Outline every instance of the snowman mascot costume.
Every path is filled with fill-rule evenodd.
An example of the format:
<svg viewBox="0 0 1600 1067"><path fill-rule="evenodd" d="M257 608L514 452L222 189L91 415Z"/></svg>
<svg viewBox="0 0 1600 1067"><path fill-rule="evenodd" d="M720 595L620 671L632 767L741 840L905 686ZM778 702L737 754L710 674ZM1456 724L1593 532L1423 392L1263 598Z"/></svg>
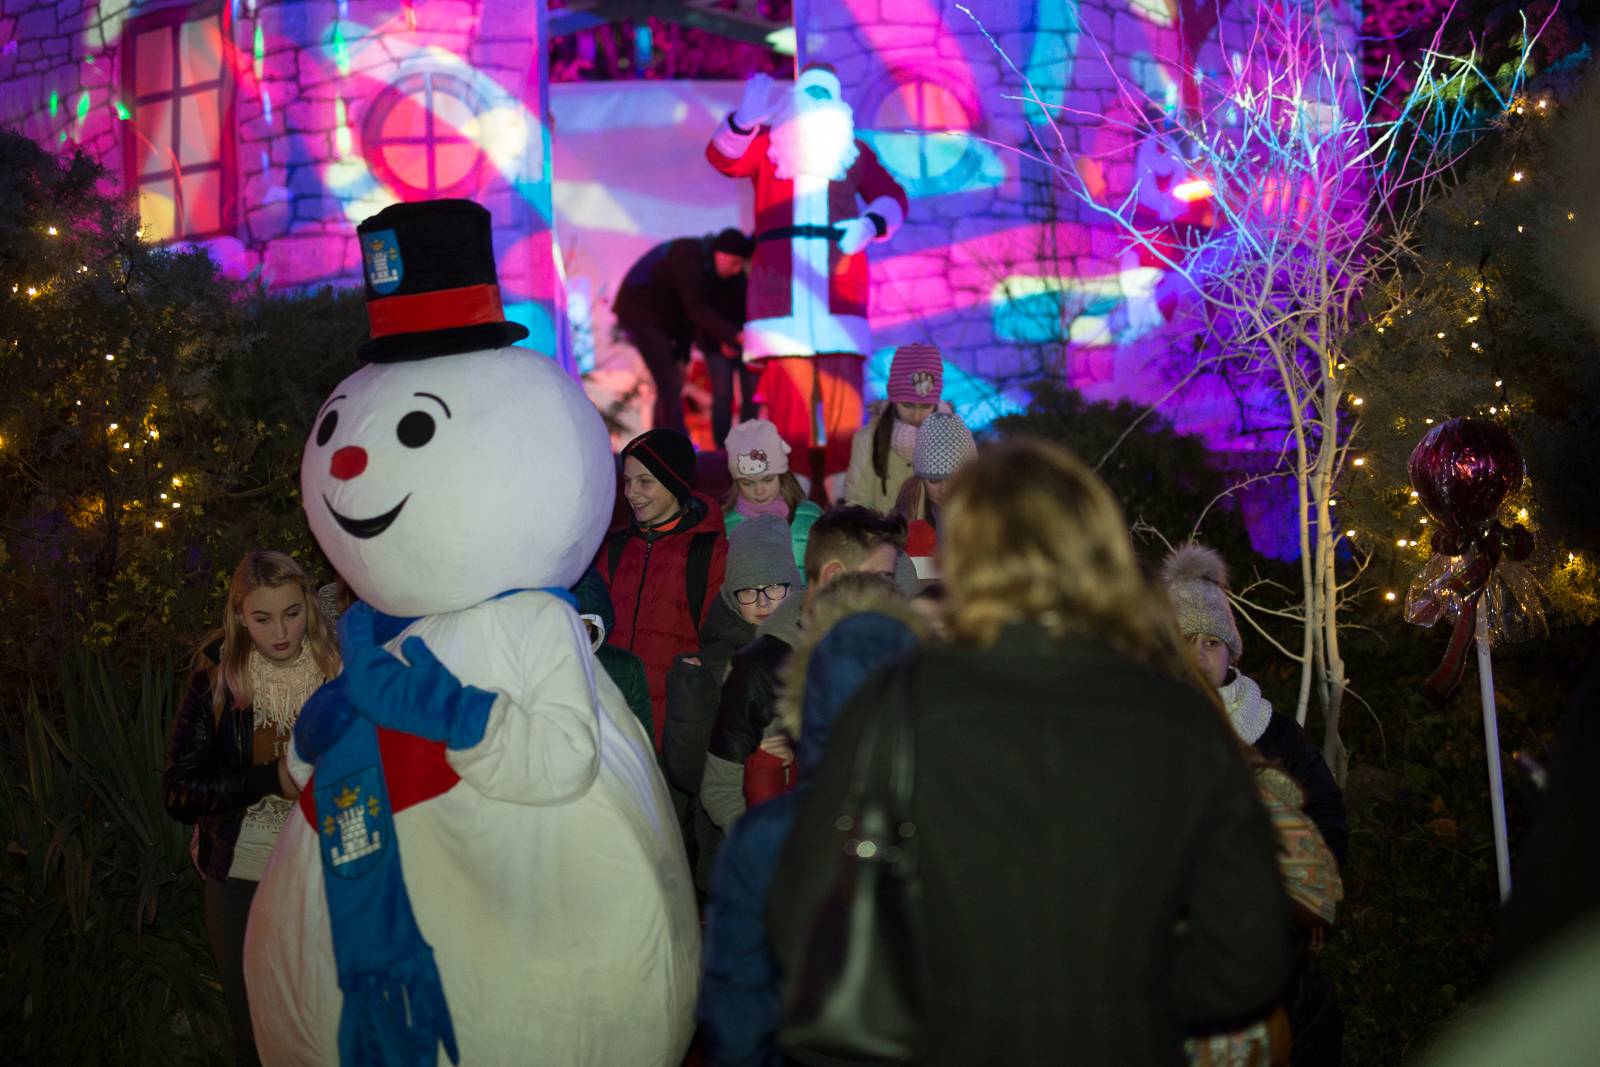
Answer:
<svg viewBox="0 0 1600 1067"><path fill-rule="evenodd" d="M606 427L582 390L549 359L510 345L528 332L503 320L486 209L461 200L394 205L359 226L372 337L361 348L366 364L341 383L319 411L301 464L304 505L316 540L361 600L339 622L344 671L309 700L297 724L289 763L301 796L254 900L245 946L247 985L258 1046L267 1065L539 1064L554 1067L677 1067L691 1038L699 952L694 896L669 799L642 729L593 657L566 591L594 556L613 508L615 476Z"/></svg>

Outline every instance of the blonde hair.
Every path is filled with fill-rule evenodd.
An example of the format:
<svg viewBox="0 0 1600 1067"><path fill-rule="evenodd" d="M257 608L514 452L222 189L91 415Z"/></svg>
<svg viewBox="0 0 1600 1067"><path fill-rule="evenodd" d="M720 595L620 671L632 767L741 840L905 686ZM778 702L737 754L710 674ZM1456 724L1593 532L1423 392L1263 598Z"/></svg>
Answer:
<svg viewBox="0 0 1600 1067"><path fill-rule="evenodd" d="M1057 639L1073 633L1101 635L1126 656L1181 679L1191 679L1194 671L1166 598L1153 589L1136 556L1122 512L1105 484L1073 454L1056 445L1039 440L1013 439L981 453L953 477L941 528L941 559L948 598L947 624L952 641L985 646L994 642L1003 627L1014 622L1033 622Z"/></svg>
<svg viewBox="0 0 1600 1067"><path fill-rule="evenodd" d="M336 640L316 600L312 583L292 557L277 551L253 549L243 557L233 573L220 629L209 634L202 644L199 656L202 666L211 672L213 714L220 715L230 696L236 708L250 707L254 697L248 665L253 644L243 620L243 602L250 593L259 588L276 588L285 584L294 584L300 589L306 617L306 636L313 658L326 679L334 677L340 671L340 658ZM205 662L205 652L220 636L222 647L216 663Z"/></svg>
<svg viewBox="0 0 1600 1067"><path fill-rule="evenodd" d="M805 623L794 651L787 657L780 671L776 703L776 717L789 736L799 739L803 725L803 700L806 676L812 652L830 630L849 617L867 613L881 614L902 622L919 641L926 639L928 626L891 578L877 573L846 572L812 594L805 608Z"/></svg>

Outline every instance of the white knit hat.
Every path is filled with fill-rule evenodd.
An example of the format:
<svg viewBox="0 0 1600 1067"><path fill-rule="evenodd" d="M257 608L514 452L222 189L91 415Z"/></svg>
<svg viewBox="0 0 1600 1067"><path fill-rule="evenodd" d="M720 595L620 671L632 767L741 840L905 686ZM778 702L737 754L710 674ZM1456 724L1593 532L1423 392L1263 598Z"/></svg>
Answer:
<svg viewBox="0 0 1600 1067"><path fill-rule="evenodd" d="M1190 541L1173 552L1164 563L1161 572L1184 636L1202 633L1218 638L1226 644L1236 662L1242 654L1242 640L1228 600L1226 564L1215 551Z"/></svg>
<svg viewBox="0 0 1600 1067"><path fill-rule="evenodd" d="M959 417L953 413L936 411L929 414L917 428L913 459L913 471L919 476L933 480L942 480L951 477L967 462L976 456L976 445L971 433Z"/></svg>

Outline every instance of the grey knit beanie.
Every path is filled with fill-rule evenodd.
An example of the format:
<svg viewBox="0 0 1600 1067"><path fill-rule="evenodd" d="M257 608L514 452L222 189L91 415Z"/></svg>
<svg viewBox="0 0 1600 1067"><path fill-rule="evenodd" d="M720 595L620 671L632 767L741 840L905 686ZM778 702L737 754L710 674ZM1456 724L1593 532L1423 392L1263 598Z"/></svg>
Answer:
<svg viewBox="0 0 1600 1067"><path fill-rule="evenodd" d="M927 416L917 429L913 459L914 474L933 480L943 480L952 476L967 462L976 456L976 445L971 433L959 417L953 413L935 411Z"/></svg>
<svg viewBox="0 0 1600 1067"><path fill-rule="evenodd" d="M792 596L801 584L798 570L795 563L789 525L778 515L762 515L744 520L728 534L728 548L722 594L729 607L738 608L734 595L737 590L781 583L790 583Z"/></svg>
<svg viewBox="0 0 1600 1067"><path fill-rule="evenodd" d="M1215 551L1190 541L1176 550L1163 563L1162 575L1184 636L1202 633L1218 638L1226 644L1236 663L1242 654L1242 640L1228 600L1226 565Z"/></svg>

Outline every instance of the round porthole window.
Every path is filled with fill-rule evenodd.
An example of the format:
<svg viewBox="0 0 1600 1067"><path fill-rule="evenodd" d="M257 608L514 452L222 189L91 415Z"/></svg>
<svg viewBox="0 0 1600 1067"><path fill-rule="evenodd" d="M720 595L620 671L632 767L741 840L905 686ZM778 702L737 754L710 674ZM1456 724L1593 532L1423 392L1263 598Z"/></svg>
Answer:
<svg viewBox="0 0 1600 1067"><path fill-rule="evenodd" d="M374 175L405 200L474 196L479 190L485 155L478 136L478 116L485 112L479 94L462 79L446 73L424 71L405 74L376 97L363 124L362 151Z"/></svg>
<svg viewBox="0 0 1600 1067"><path fill-rule="evenodd" d="M892 71L868 98L868 106L862 109L869 121L861 123L882 163L905 185L912 196L955 192L963 188L982 164L983 155L974 136L980 123L976 107L951 87L919 71L903 69Z"/></svg>

